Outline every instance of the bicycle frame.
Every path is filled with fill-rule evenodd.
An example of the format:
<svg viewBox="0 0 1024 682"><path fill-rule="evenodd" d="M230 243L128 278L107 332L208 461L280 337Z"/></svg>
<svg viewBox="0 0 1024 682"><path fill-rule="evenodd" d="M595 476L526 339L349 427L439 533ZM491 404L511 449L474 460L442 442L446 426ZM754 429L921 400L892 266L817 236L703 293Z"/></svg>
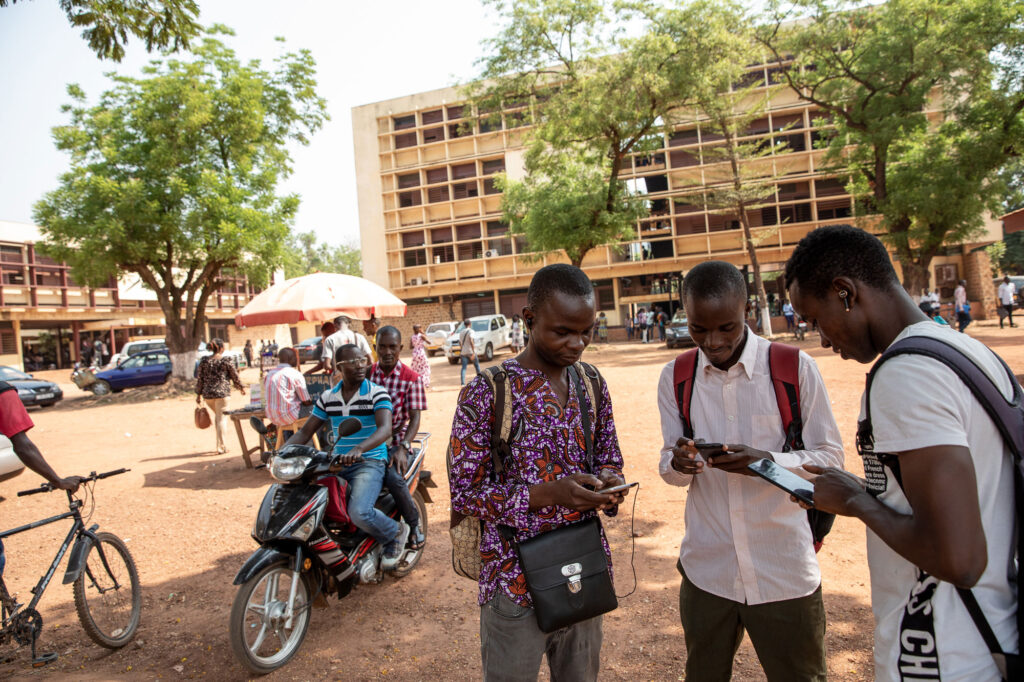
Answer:
<svg viewBox="0 0 1024 682"><path fill-rule="evenodd" d="M75 538L75 544L63 583L73 583L82 572L86 552L90 546L95 545L100 553L101 561L110 575L110 570L95 532L99 528L97 523L86 529L80 513L83 501L74 499L68 494L71 509L67 512L9 530L0 532L0 541L4 538L69 518L74 518L74 522L57 553L46 572L31 590L34 595L26 609L35 609L58 566ZM8 603L3 603L3 621L2 626L5 630L10 625L10 621L21 608L15 608L8 612ZM114 587L118 587L115 576L111 575L115 582ZM1 575L0 583L4 583ZM6 586L4 590L6 597Z"/></svg>

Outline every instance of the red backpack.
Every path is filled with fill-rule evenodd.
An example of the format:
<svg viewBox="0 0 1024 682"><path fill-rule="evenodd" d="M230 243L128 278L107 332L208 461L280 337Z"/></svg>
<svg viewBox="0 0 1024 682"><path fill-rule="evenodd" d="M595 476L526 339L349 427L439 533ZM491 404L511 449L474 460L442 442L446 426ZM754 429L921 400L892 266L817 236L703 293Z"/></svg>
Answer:
<svg viewBox="0 0 1024 682"><path fill-rule="evenodd" d="M784 452L803 449L802 432L802 413L800 407L799 382L799 348L773 342L769 348L769 370L785 435ZM698 353L696 348L680 354L674 362L673 375L676 398L685 438L690 439L694 437L690 414L690 405L696 373ZM825 537L831 530L836 516L811 508L808 512L808 520L812 533L815 551L819 551Z"/></svg>

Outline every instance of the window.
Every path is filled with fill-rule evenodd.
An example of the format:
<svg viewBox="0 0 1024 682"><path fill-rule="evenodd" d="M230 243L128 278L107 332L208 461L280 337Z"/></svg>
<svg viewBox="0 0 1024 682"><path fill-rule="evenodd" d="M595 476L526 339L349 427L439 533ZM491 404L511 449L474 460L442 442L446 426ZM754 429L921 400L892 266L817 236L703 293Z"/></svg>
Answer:
<svg viewBox="0 0 1024 682"><path fill-rule="evenodd" d="M829 220L834 219L847 218L852 215L850 199L845 198L839 199L831 199L818 202L818 220Z"/></svg>
<svg viewBox="0 0 1024 682"><path fill-rule="evenodd" d="M480 238L481 234L480 223L470 223L456 226L457 240L462 241Z"/></svg>
<svg viewBox="0 0 1024 682"><path fill-rule="evenodd" d="M458 245L458 258L460 261L464 261L476 259L483 257L483 248L482 243L478 241Z"/></svg>
<svg viewBox="0 0 1024 682"><path fill-rule="evenodd" d="M408 232L402 233L402 248L408 248L420 246L425 244L424 233L421 231L416 231L414 232Z"/></svg>
<svg viewBox="0 0 1024 682"><path fill-rule="evenodd" d="M476 167L475 163L469 163L452 166L452 179L455 180L476 177Z"/></svg>
<svg viewBox="0 0 1024 682"><path fill-rule="evenodd" d="M464 107L461 105L456 105L447 107L447 117L449 121L459 119L463 117L463 111Z"/></svg>
<svg viewBox="0 0 1024 682"><path fill-rule="evenodd" d="M426 144L445 140L445 130L443 126L423 130L422 136L423 134L423 143Z"/></svg>
<svg viewBox="0 0 1024 682"><path fill-rule="evenodd" d="M482 162L482 175L489 175L505 171L505 161L503 157L499 159L490 159Z"/></svg>
<svg viewBox="0 0 1024 682"><path fill-rule="evenodd" d="M784 183L778 185L778 195L780 201L787 201L805 199L810 198L810 190L809 183L805 182L798 182L796 183Z"/></svg>
<svg viewBox="0 0 1024 682"><path fill-rule="evenodd" d="M698 143L698 137L697 128L692 129L680 130L673 133L669 138L668 145L671 146L680 146Z"/></svg>
<svg viewBox="0 0 1024 682"><path fill-rule="evenodd" d="M792 205L779 207L780 222L785 223L792 223L807 222L811 220L811 208L809 203L803 203Z"/></svg>
<svg viewBox="0 0 1024 682"><path fill-rule="evenodd" d="M614 308L614 295L613 286L610 280L605 280L600 282L595 283L594 291L595 291L596 306L598 310L606 310Z"/></svg>
<svg viewBox="0 0 1024 682"><path fill-rule="evenodd" d="M838 195L842 195L847 193L843 183L839 178L815 179L815 192L817 197L831 196Z"/></svg>
<svg viewBox="0 0 1024 682"><path fill-rule="evenodd" d="M469 182L465 183L457 183L452 185L452 195L453 199L463 199L478 196L479 192L478 187L476 182Z"/></svg>
<svg viewBox="0 0 1024 682"><path fill-rule="evenodd" d="M453 247L450 245L442 246L434 247L432 250L433 259L435 264L452 262L455 260Z"/></svg>
<svg viewBox="0 0 1024 682"><path fill-rule="evenodd" d="M406 208L420 205L422 202L421 192L417 190L412 191L400 192L398 196L399 198L399 207Z"/></svg>
<svg viewBox="0 0 1024 682"><path fill-rule="evenodd" d="M483 193L486 195L499 194L500 190L497 186L494 177L488 177L483 180Z"/></svg>
<svg viewBox="0 0 1024 682"><path fill-rule="evenodd" d="M145 365L148 366L160 365L169 363L169 356L162 353L154 353L145 356Z"/></svg>
<svg viewBox="0 0 1024 682"><path fill-rule="evenodd" d="M437 123L443 121L443 109L435 109L437 110L426 111L421 113L421 121L423 125L427 125Z"/></svg>
<svg viewBox="0 0 1024 682"><path fill-rule="evenodd" d="M451 228L447 227L442 228L438 228L431 230L431 242L434 244L452 242L452 233Z"/></svg>
<svg viewBox="0 0 1024 682"><path fill-rule="evenodd" d="M394 136L395 148L398 149L414 146L417 144L417 137L415 132L410 132Z"/></svg>
<svg viewBox="0 0 1024 682"><path fill-rule="evenodd" d="M428 203L436 203L446 201L449 199L449 193L447 184L442 186L432 187L427 190L428 198Z"/></svg>
<svg viewBox="0 0 1024 682"><path fill-rule="evenodd" d="M0 354L8 355L17 353L17 345L13 329L9 328L0 328Z"/></svg>
<svg viewBox="0 0 1024 682"><path fill-rule="evenodd" d="M401 130L415 127L416 125L415 115L413 114L403 116L395 117L393 119L394 130Z"/></svg>
<svg viewBox="0 0 1024 682"><path fill-rule="evenodd" d="M448 173L447 168L442 167L440 168L434 168L426 170L426 180L427 184L435 184L441 182L446 182L448 178Z"/></svg>
<svg viewBox="0 0 1024 682"><path fill-rule="evenodd" d="M0 262L11 263L23 263L24 261L21 248L13 246L0 246Z"/></svg>
<svg viewBox="0 0 1024 682"><path fill-rule="evenodd" d="M142 367L145 359L148 356L140 354L138 355L134 355L129 358L120 365L123 369L132 368Z"/></svg>
<svg viewBox="0 0 1024 682"><path fill-rule="evenodd" d="M426 249L418 249L411 251L407 251L403 253L403 261L404 267L409 267L422 266L427 264Z"/></svg>
<svg viewBox="0 0 1024 682"><path fill-rule="evenodd" d="M410 173L412 174L399 175L397 178L398 187L402 189L412 187L418 186L420 182L419 173Z"/></svg>
<svg viewBox="0 0 1024 682"><path fill-rule="evenodd" d="M670 152L670 163L673 168L677 168L698 165L699 161L698 157L694 154L687 151L678 150Z"/></svg>

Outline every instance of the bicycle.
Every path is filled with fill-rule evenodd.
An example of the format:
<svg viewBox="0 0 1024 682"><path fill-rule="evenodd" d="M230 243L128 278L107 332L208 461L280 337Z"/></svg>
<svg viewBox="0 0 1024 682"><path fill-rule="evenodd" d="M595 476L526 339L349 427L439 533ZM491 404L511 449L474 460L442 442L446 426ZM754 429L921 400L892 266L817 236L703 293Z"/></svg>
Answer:
<svg viewBox="0 0 1024 682"><path fill-rule="evenodd" d="M56 660L57 653L36 654L36 644L44 622L36 607L64 555L74 541L62 584L73 583L74 602L79 619L87 635L98 645L111 649L120 649L133 639L139 626L141 613L141 593L137 569L126 544L117 536L107 532L98 532L98 523L86 527L95 507L94 487L97 480L125 473L127 468L82 477L83 498L93 501L85 521L80 510L86 505L83 499L76 499L68 492L69 511L0 533L0 539L69 518L73 519L72 526L48 569L31 590L33 598L25 608L11 597L0 574L0 612L2 616L0 627L0 646L13 639L21 646L31 643L33 667L40 667ZM52 491L53 487L47 483L37 488L18 492L18 497Z"/></svg>

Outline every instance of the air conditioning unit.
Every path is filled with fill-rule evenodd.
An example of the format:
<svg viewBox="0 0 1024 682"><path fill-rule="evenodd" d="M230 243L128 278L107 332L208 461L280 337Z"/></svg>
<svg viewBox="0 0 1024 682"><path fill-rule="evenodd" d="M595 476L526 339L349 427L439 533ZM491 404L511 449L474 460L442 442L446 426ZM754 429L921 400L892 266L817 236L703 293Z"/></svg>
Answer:
<svg viewBox="0 0 1024 682"><path fill-rule="evenodd" d="M484 254L486 258L492 258L500 256L500 254L498 250L490 249L491 250L486 250Z"/></svg>
<svg viewBox="0 0 1024 682"><path fill-rule="evenodd" d="M414 277L409 279L409 286L419 286L425 283L423 278L418 277Z"/></svg>

